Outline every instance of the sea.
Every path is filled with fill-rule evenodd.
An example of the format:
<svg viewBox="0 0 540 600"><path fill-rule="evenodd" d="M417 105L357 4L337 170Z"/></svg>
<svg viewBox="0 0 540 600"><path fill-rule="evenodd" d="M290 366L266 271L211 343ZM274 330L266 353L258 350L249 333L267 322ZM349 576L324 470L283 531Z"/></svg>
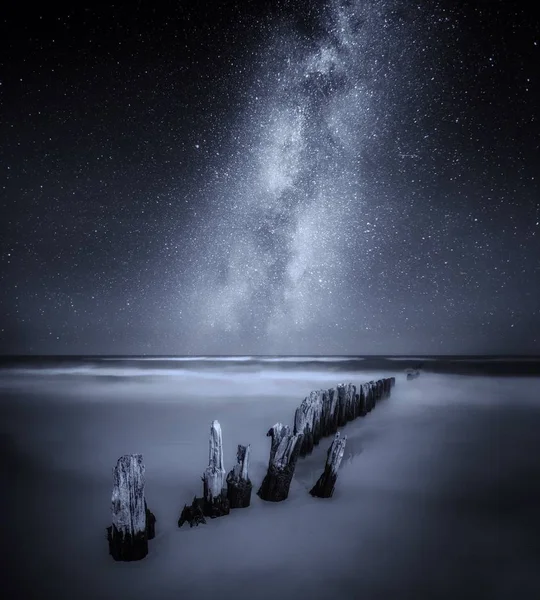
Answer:
<svg viewBox="0 0 540 600"><path fill-rule="evenodd" d="M3 587L11 598L170 600L179 598L292 599L370 599L540 598L540 357L530 356L7 356L0 358L0 509L3 516ZM277 422L292 425L295 409L311 391L350 382L356 385L385 377L397 379L391 395L367 415L345 425L339 433L348 436L333 498L314 498L308 493L322 472L331 439L323 438L312 454L298 461L287 501L266 503L256 495L268 466L270 443L267 432ZM145 466L145 497L158 522L146 559L131 563L115 562L109 554L105 531L111 520L112 469L121 455L141 452ZM250 506L196 527L177 527L181 507L202 493L201 476L208 463L210 425L215 418L221 423L226 471L235 465L237 444L252 446L249 475L254 487ZM409 381L405 375L414 368L420 375Z"/></svg>

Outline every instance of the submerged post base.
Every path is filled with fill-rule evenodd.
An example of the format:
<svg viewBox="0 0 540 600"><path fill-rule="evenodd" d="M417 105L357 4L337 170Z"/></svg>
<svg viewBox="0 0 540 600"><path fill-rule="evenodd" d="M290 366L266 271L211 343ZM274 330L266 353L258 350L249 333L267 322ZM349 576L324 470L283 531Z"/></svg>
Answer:
<svg viewBox="0 0 540 600"><path fill-rule="evenodd" d="M107 528L107 537L109 544L109 552L115 561L136 561L145 558L148 553L148 538L146 532L140 533L134 536L130 534L125 534L117 529L114 524Z"/></svg>
<svg viewBox="0 0 540 600"><path fill-rule="evenodd" d="M195 497L191 505L185 505L178 521L178 527L182 527L185 522L189 523L190 527L197 526L200 524L206 524L203 508L204 506L204 499Z"/></svg>

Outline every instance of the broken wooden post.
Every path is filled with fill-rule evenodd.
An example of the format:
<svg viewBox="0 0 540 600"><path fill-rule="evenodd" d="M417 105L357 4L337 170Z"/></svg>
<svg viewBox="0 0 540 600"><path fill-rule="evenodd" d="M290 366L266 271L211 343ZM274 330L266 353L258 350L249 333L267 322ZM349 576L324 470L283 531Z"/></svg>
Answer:
<svg viewBox="0 0 540 600"><path fill-rule="evenodd" d="M324 471L313 488L310 490L310 494L317 497L327 498L332 496L337 478L337 472L343 457L347 436L341 438L339 432L337 432L333 441L327 452L327 457Z"/></svg>
<svg viewBox="0 0 540 600"><path fill-rule="evenodd" d="M238 445L237 456L237 463L227 476L227 497L229 502L230 508L244 508L249 506L251 497L252 485L248 475L248 471L250 452L250 445L246 446Z"/></svg>
<svg viewBox="0 0 540 600"><path fill-rule="evenodd" d="M278 502L286 499L288 496L290 485L294 472L302 441L303 434L291 434L290 427L277 422L266 434L272 438L269 464L268 469L258 493L260 498L267 501Z"/></svg>
<svg viewBox="0 0 540 600"><path fill-rule="evenodd" d="M229 502L225 485L225 471L223 463L223 453L221 427L218 421L214 420L211 424L209 446L209 465L202 476L203 486L203 498L195 497L191 505L185 504L178 521L179 528L186 522L192 527L207 523L205 517L213 518L229 514Z"/></svg>
<svg viewBox="0 0 540 600"><path fill-rule="evenodd" d="M224 468L223 457L223 453L222 434L220 425L218 421L214 420L211 425L209 445L209 465L205 471L202 478L203 481L204 515L213 518L229 514L229 503L225 483L226 472Z"/></svg>
<svg viewBox="0 0 540 600"><path fill-rule="evenodd" d="M155 517L147 507L144 493L145 481L144 475L145 469L141 453L121 456L113 470L112 515L112 525L107 528L107 537L109 544L109 552L116 561L133 561L143 559L148 553L148 540L155 536Z"/></svg>

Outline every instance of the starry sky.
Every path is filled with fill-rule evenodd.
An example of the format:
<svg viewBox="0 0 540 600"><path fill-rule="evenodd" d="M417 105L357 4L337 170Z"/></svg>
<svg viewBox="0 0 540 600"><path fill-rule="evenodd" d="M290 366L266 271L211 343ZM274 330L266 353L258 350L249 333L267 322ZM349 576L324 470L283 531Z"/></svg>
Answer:
<svg viewBox="0 0 540 600"><path fill-rule="evenodd" d="M0 90L0 353L18 354L540 354L540 26L527 2L483 1L312 0L181 2L116 2L107 7L15 6L1 9Z"/></svg>

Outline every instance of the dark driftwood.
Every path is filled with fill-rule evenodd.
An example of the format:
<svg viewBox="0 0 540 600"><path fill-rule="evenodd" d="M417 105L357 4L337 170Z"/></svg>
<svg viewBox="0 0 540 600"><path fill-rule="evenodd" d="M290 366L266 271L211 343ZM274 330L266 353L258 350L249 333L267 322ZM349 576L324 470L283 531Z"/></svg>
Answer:
<svg viewBox="0 0 540 600"><path fill-rule="evenodd" d="M267 501L277 502L287 499L291 481L293 476L303 437L301 434L292 434L289 427L277 422L266 434L272 438L269 465L266 475L258 492L260 498Z"/></svg>
<svg viewBox="0 0 540 600"><path fill-rule="evenodd" d="M119 458L113 472L112 513L112 525L107 528L107 537L109 544L109 552L116 561L131 561L143 559L148 553L148 540L155 536L155 517L147 507L144 492L145 481L144 476L145 468L141 454L123 455Z"/></svg>
<svg viewBox="0 0 540 600"><path fill-rule="evenodd" d="M324 498L328 498L332 496L337 478L337 472L343 457L347 436L341 438L338 432L328 450L326 462L323 474L320 477L315 485L310 491L310 495Z"/></svg>
<svg viewBox="0 0 540 600"><path fill-rule="evenodd" d="M185 505L178 521L178 527L182 527L185 522L189 523L190 527L197 526L200 524L206 524L203 510L204 502L203 498L199 498L195 497L191 505Z"/></svg>
<svg viewBox="0 0 540 600"><path fill-rule="evenodd" d="M251 497L252 485L248 475L249 460L250 454L250 445L246 446L238 445L237 456L237 463L227 476L227 495L229 502L230 508L245 508L249 506Z"/></svg>

